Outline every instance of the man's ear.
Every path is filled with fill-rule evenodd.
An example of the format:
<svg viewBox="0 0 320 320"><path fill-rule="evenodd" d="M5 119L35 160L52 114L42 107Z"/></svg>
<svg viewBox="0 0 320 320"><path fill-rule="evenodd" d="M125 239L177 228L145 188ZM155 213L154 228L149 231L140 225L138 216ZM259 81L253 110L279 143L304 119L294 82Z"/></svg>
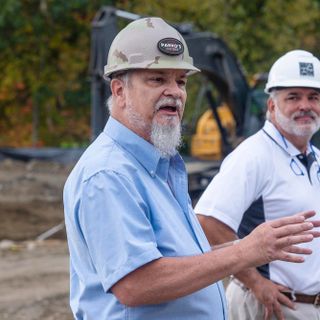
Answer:
<svg viewBox="0 0 320 320"><path fill-rule="evenodd" d="M117 106L124 108L126 99L125 90L124 82L119 79L112 79L110 84L110 88L112 93L113 98Z"/></svg>
<svg viewBox="0 0 320 320"><path fill-rule="evenodd" d="M267 107L270 114L272 114L274 111L275 107L275 103L273 99L269 97L267 101Z"/></svg>

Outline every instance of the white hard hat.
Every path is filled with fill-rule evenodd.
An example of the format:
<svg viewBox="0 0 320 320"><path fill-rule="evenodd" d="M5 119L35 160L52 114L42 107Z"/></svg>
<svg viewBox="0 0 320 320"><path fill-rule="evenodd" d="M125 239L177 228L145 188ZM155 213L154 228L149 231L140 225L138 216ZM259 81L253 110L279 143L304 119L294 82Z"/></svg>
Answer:
<svg viewBox="0 0 320 320"><path fill-rule="evenodd" d="M272 89L278 88L295 87L300 87L315 88L320 89L320 61L314 56L310 52L302 50L294 50L290 51L278 59L273 65L270 70L267 83L265 89L265 93L270 93Z"/></svg>

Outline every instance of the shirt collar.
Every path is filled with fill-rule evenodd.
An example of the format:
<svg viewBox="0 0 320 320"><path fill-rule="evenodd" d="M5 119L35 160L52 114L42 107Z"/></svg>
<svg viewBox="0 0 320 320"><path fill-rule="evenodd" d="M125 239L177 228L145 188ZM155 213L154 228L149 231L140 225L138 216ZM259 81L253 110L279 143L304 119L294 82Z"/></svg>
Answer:
<svg viewBox="0 0 320 320"><path fill-rule="evenodd" d="M123 148L127 151L142 164L153 178L158 173L162 178L167 179L169 167L169 160L161 158L160 152L150 143L136 134L118 121L110 116L105 127L103 132L116 142Z"/></svg>
<svg viewBox="0 0 320 320"><path fill-rule="evenodd" d="M270 121L266 120L265 125L264 123L263 131L280 147L293 157L298 155L302 153L290 142L290 141L286 139ZM307 147L307 151L306 154L308 154L313 151L312 150L310 143L309 143Z"/></svg>

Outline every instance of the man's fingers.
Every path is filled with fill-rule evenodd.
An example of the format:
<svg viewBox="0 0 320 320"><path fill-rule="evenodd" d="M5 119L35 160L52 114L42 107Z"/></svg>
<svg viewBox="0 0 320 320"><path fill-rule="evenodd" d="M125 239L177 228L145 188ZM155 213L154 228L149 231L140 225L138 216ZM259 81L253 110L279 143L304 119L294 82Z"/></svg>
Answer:
<svg viewBox="0 0 320 320"><path fill-rule="evenodd" d="M308 219L316 215L315 211L311 210L309 211L307 211L301 212L297 214L272 221L271 224L272 227L277 228L285 225L292 224L300 223L307 219Z"/></svg>
<svg viewBox="0 0 320 320"><path fill-rule="evenodd" d="M313 236L315 238L319 238L320 236L320 232L318 231L310 231L310 232Z"/></svg>
<svg viewBox="0 0 320 320"><path fill-rule="evenodd" d="M312 253L312 250L308 248L304 248L297 246L292 246L294 245L287 247L283 249L285 251L289 253L300 254L308 254L308 255Z"/></svg>
<svg viewBox="0 0 320 320"><path fill-rule="evenodd" d="M264 320L271 320L274 313L274 310L273 303L269 303L271 304L265 305L264 312Z"/></svg>
<svg viewBox="0 0 320 320"><path fill-rule="evenodd" d="M295 224L304 222L305 221L305 217L303 214L299 214L297 215L296 215L285 217L271 221L270 224L273 228L277 228L291 224Z"/></svg>
<svg viewBox="0 0 320 320"><path fill-rule="evenodd" d="M277 260L286 261L284 262L299 263L303 263L305 260L303 256L299 255L291 254L287 252L283 251L278 255Z"/></svg>
<svg viewBox="0 0 320 320"><path fill-rule="evenodd" d="M269 320L271 319L272 311L268 311L270 310L266 307L264 309L264 319L262 320Z"/></svg>
<svg viewBox="0 0 320 320"><path fill-rule="evenodd" d="M294 310L295 308L295 304L286 296L280 292L279 293L279 298L278 298L280 303L288 307L289 308Z"/></svg>
<svg viewBox="0 0 320 320"><path fill-rule="evenodd" d="M314 227L320 227L320 220L309 220L309 222L313 223Z"/></svg>
<svg viewBox="0 0 320 320"><path fill-rule="evenodd" d="M313 211L309 211L301 212L295 215L298 216L302 216L306 219L308 219L314 216L315 216L316 212L312 210Z"/></svg>
<svg viewBox="0 0 320 320"><path fill-rule="evenodd" d="M302 223L290 224L276 228L275 230L276 232L276 236L279 238L285 237L289 235L293 235L301 233L303 233L306 231L312 230L314 226L313 223L309 222L304 222Z"/></svg>
<svg viewBox="0 0 320 320"><path fill-rule="evenodd" d="M315 216L316 212L314 211L306 211L308 212L303 212L296 215L299 215L305 217L306 220L314 216ZM315 228L320 227L320 220L308 220L308 222L312 223L314 227ZM314 237L320 237L320 232L318 231L312 231Z"/></svg>
<svg viewBox="0 0 320 320"><path fill-rule="evenodd" d="M310 230L311 231L306 231L305 234L312 234L314 238L316 238L320 237L320 231L316 231Z"/></svg>
<svg viewBox="0 0 320 320"><path fill-rule="evenodd" d="M275 283L276 286L279 291L290 291L289 288L283 285Z"/></svg>
<svg viewBox="0 0 320 320"><path fill-rule="evenodd" d="M313 235L311 234L301 234L297 235L293 235L282 237L278 239L276 245L280 248L284 248L289 247L293 245L303 243L307 243L313 240Z"/></svg>
<svg viewBox="0 0 320 320"><path fill-rule="evenodd" d="M284 318L281 308L280 304L277 302L275 302L273 306L273 311L276 318L276 319L280 320L284 320Z"/></svg>
<svg viewBox="0 0 320 320"><path fill-rule="evenodd" d="M311 254L312 250L308 248L304 248L296 246L294 246L294 244L310 242L313 238L312 234L306 234L304 235L300 235L290 236L279 239L278 240L277 245L279 248L283 248L280 252L277 258L279 260L295 263L301 263L305 261L304 257L299 255L302 254Z"/></svg>

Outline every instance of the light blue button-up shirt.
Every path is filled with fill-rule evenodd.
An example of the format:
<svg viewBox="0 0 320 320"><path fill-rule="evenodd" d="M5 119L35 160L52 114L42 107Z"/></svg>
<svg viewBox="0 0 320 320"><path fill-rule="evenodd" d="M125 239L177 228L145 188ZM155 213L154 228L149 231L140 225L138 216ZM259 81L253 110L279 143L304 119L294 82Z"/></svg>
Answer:
<svg viewBox="0 0 320 320"><path fill-rule="evenodd" d="M104 130L85 152L71 173L65 185L64 194L65 217L70 255L70 304L76 319L112 320L118 319L137 320L171 320L180 319L215 320L226 319L226 313L224 293L221 283L216 283L187 296L166 303L136 307L128 307L120 303L110 289L116 283L126 275L145 264L159 258L198 255L211 249L193 211L187 191L187 177L183 161L179 155L168 159L161 158L159 152L149 143L112 118L110 117Z"/></svg>

